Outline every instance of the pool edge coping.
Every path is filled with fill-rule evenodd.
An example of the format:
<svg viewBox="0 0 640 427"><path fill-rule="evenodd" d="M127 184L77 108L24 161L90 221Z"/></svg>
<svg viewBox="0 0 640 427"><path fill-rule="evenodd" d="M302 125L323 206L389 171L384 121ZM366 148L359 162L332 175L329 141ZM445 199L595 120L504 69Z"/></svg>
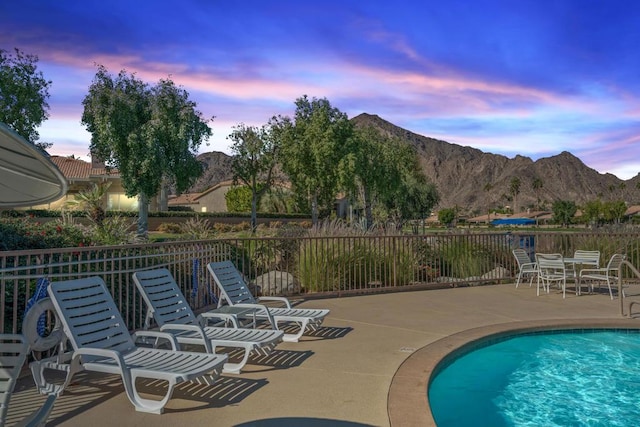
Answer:
<svg viewBox="0 0 640 427"><path fill-rule="evenodd" d="M452 353L472 344L473 342L494 336L550 330L571 329L594 329L598 328L609 329L629 329L640 330L640 323L629 318L608 319L604 318L591 319L561 319L511 322L484 326L470 329L447 336L425 346L411 354L400 366L392 378L387 401L387 408L390 426L413 426L436 427L435 422L431 414L427 393L427 387L439 364Z"/></svg>

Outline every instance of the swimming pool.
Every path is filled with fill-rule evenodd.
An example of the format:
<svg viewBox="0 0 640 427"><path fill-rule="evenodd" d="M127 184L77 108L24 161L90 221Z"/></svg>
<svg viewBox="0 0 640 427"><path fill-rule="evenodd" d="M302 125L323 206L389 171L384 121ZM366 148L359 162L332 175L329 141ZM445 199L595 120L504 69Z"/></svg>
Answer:
<svg viewBox="0 0 640 427"><path fill-rule="evenodd" d="M640 417L640 335L637 330L622 330L576 329L572 330L517 334L484 341L443 361L429 385L429 405L437 426L482 426L621 426L638 425Z"/></svg>

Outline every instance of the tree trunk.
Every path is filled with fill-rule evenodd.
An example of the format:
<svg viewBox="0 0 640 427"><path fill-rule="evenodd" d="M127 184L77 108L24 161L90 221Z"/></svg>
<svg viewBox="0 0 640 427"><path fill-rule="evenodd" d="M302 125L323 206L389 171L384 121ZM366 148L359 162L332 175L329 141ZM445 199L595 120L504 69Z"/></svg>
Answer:
<svg viewBox="0 0 640 427"><path fill-rule="evenodd" d="M318 224L319 213L318 208L318 204L317 195L313 194L311 202L312 223L314 226Z"/></svg>
<svg viewBox="0 0 640 427"><path fill-rule="evenodd" d="M160 194L158 210L163 212L168 211L168 201L167 186L163 179L163 183L161 187Z"/></svg>
<svg viewBox="0 0 640 427"><path fill-rule="evenodd" d="M251 226L252 234L256 232L257 228L257 205L258 197L257 193L253 192L252 196L251 209Z"/></svg>
<svg viewBox="0 0 640 427"><path fill-rule="evenodd" d="M365 214L367 231L368 230L369 230L373 227L373 223L372 204L370 198L370 194L369 190L366 186L363 193L364 197Z"/></svg>
<svg viewBox="0 0 640 427"><path fill-rule="evenodd" d="M148 197L144 194L139 194L139 214L137 226L137 238L141 240L147 240L148 236L148 201Z"/></svg>

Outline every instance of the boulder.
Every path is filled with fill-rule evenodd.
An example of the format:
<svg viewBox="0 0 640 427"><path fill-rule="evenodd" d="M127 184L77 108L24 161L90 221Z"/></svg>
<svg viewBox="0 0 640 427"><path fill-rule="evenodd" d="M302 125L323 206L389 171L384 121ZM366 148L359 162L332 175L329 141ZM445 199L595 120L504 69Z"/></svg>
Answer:
<svg viewBox="0 0 640 427"><path fill-rule="evenodd" d="M512 276L510 271L507 269L503 267L498 267L484 274L481 278L484 279L504 279L508 278Z"/></svg>
<svg viewBox="0 0 640 427"><path fill-rule="evenodd" d="M300 289L299 285L292 274L282 271L271 271L257 277L252 283L260 289L262 295L267 296L293 294L299 293Z"/></svg>

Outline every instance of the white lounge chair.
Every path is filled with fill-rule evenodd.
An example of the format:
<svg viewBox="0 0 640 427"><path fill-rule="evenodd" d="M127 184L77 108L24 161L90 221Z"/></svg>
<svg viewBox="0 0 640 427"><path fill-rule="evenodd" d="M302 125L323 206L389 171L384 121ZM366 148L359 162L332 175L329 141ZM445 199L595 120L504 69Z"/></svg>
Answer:
<svg viewBox="0 0 640 427"><path fill-rule="evenodd" d="M145 321L145 329L150 328L152 318L158 324L160 330L174 335L179 343L201 345L205 347L207 353L215 353L217 347L239 348L244 350L243 359L237 363L225 363L223 373L239 373L247 362L251 354L268 355L283 338L283 331L264 329L228 328L207 326L206 317L219 317L212 313L204 313L196 317L171 273L167 268L158 269L135 272L132 277L147 306L147 313Z"/></svg>
<svg viewBox="0 0 640 427"><path fill-rule="evenodd" d="M29 350L29 346L25 337L18 334L0 334L0 426L6 425L6 420L8 408L13 391L21 370L25 363ZM49 395L42 407L41 407L25 419L19 422L16 426L41 426L45 425L47 419L54 405L57 395Z"/></svg>
<svg viewBox="0 0 640 427"><path fill-rule="evenodd" d="M529 286L531 286L534 277L538 277L538 272L537 263L529 258L529 256L525 250L521 248L517 248L512 251L513 254L516 259L518 267L518 274L516 284L516 289L523 277L530 276Z"/></svg>
<svg viewBox="0 0 640 427"><path fill-rule="evenodd" d="M580 281L587 281L590 285L591 291L593 291L594 282L606 282L608 287L611 299L613 300L613 296L611 284L615 281L617 283L620 272L620 266L627 256L620 254L614 254L610 259L606 267L602 268L592 268L580 270L579 275Z"/></svg>
<svg viewBox="0 0 640 427"><path fill-rule="evenodd" d="M120 375L122 379L127 396L137 411L160 414L171 396L176 385L182 382L194 380L210 383L219 377L227 356L223 355L179 351L179 344L171 334L153 331L147 331L130 335L124 321L103 281L100 277L95 276L74 280L54 282L49 285L49 294L62 322L65 333L73 348L68 374L62 388L66 387L75 373L83 370ZM137 378L144 378L167 381L168 385L166 395L159 400L147 399L139 395L136 385ZM135 343L136 338L144 335L167 340L171 345L171 350L138 347Z"/></svg>
<svg viewBox="0 0 640 427"><path fill-rule="evenodd" d="M207 267L220 291L219 307L225 302L231 306L245 307L255 309L247 318L252 321L259 320L268 321L272 328L280 329L279 324L284 323L289 324L293 323L298 325L299 329L297 333L284 335L284 341L297 342L306 331L312 332L318 329L331 310L325 309L314 309L292 308L290 302L284 297L261 297L256 300L251 293L243 277L231 261L210 262ZM284 305L284 307L268 307L259 303L263 301L276 301Z"/></svg>

